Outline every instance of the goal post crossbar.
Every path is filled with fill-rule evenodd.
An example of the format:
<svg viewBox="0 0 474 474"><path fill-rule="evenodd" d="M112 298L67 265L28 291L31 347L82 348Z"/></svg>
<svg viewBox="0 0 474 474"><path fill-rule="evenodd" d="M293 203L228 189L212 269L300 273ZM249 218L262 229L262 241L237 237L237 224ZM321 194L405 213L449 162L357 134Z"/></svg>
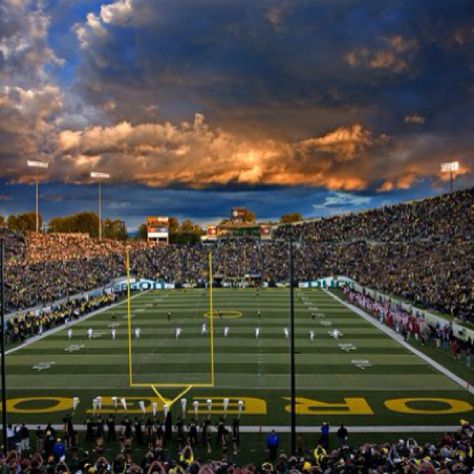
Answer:
<svg viewBox="0 0 474 474"><path fill-rule="evenodd" d="M211 376L210 382L204 383L187 383L183 382L171 383L142 383L134 382L133 372L132 343L131 308L131 289L130 266L130 256L128 248L126 251L126 266L127 288L127 321L128 343L128 357L129 387L150 387L164 403L164 399L159 393L158 388L185 388L178 397L186 393L192 388L211 388L215 386L214 355L214 329L213 322L214 318L213 305L213 285L212 262L212 254L210 251L208 256L209 272L209 321L210 361ZM169 400L165 401L170 404ZM176 399L171 402L176 402Z"/></svg>

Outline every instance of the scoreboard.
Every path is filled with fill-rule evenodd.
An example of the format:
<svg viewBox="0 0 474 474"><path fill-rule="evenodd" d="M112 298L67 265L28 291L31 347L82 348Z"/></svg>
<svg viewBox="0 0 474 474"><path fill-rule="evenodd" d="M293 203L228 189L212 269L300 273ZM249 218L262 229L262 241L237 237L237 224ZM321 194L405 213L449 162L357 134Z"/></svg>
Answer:
<svg viewBox="0 0 474 474"><path fill-rule="evenodd" d="M167 217L151 216L147 218L146 224L147 226L147 239L150 243L150 241L169 243L169 218Z"/></svg>

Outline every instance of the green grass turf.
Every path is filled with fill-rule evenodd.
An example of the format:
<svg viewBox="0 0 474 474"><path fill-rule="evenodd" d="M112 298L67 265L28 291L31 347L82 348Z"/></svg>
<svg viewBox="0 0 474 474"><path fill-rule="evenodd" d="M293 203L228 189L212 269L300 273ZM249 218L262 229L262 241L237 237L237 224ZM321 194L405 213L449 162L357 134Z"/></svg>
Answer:
<svg viewBox="0 0 474 474"><path fill-rule="evenodd" d="M420 341L416 341L414 338L410 338L409 343L412 346L425 354L461 378L474 384L474 361L470 368L466 364L466 360L464 355L459 359L454 359L449 348L444 350L442 347L436 347L434 341L430 341L424 345ZM342 291L339 289L330 289L329 291L342 299L344 299Z"/></svg>
<svg viewBox="0 0 474 474"><path fill-rule="evenodd" d="M338 414L327 412L328 408L297 415L297 425L319 426L327 418L333 426L342 423L349 425L457 425L460 418L470 418L474 401L470 394L321 290L296 290L296 339L297 397L326 403L343 404L345 398L362 398L371 410L370 414L347 414L342 407L332 407ZM70 408L66 399L62 411L55 411L51 397L79 397L81 401L75 421L81 423L95 396L128 398L129 410L138 411L138 401L144 399L148 405L159 400L150 387L129 387L126 303L74 324L72 342L67 341L65 328L7 356L8 372L8 397L10 401L10 420L31 423L58 422ZM260 296L252 289L219 289L214 291L214 319L215 387L193 388L186 394L189 411L193 400L200 399L200 415L207 411L205 399L212 398L216 410L219 397L229 397L234 404L242 397L259 398L261 413L242 415L241 425L287 425L289 420L289 342L283 337L283 328L288 326L288 289L260 289ZM132 333L132 370L134 383L155 383L205 384L211 381L210 339L201 335L201 325L210 321L202 315L210 309L207 290L164 290L138 294L131 302L132 328L141 327L141 337L137 340ZM461 413L413 414L401 413L388 409L384 402L392 398L452 398L466 403ZM409 405L420 410L441 410L445 404L425 400ZM219 311L241 311L242 317L231 319L218 317ZM166 398L179 396L180 388L159 389ZM370 360L371 366L362 370L351 363L356 359ZM86 332L90 326L102 337L88 341ZM357 349L347 354L338 345L351 342ZM51 363L50 369L38 371L32 367L39 362ZM336 327L344 335L337 340L327 333ZM110 324L117 323L117 340L112 340ZM172 407L175 417L182 412L179 401ZM64 351L71 343L81 348L73 353ZM254 333L256 325L261 328L260 340L256 340ZM184 331L177 342L175 336L176 326ZM309 330L316 331L315 341L309 341ZM224 326L230 327L229 337L223 337ZM311 312L323 313L324 317L311 318ZM262 311L262 318L257 320L256 310ZM165 315L172 311L171 322ZM152 306L158 300L158 309Z"/></svg>

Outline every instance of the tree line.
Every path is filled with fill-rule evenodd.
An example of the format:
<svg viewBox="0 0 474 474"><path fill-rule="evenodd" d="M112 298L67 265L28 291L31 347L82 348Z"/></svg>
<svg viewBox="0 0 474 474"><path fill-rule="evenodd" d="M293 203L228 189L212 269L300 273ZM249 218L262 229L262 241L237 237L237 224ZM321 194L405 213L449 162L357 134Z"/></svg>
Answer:
<svg viewBox="0 0 474 474"><path fill-rule="evenodd" d="M66 216L52 218L44 230L48 233L86 233L93 237L98 237L99 225L99 219L96 213L90 212L81 212ZM10 215L6 218L0 215L0 226L6 226L10 231L23 232L36 231L36 214L33 212L28 212L15 215ZM128 238L127 230L124 222L119 219L105 219L102 223L102 231L104 238L120 240L124 240ZM40 214L39 219L39 225L42 230L43 227L43 220Z"/></svg>
<svg viewBox="0 0 474 474"><path fill-rule="evenodd" d="M51 218L45 231L49 233L87 233L93 238L98 238L99 216L93 212L81 212L65 216ZM200 226L189 219L185 219L180 223L176 217L169 217L169 238L171 243L198 243L205 232ZM36 216L34 211L15 215L10 215L6 218L0 215L0 226L5 226L10 230L20 232L36 231ZM130 238L124 220L106 218L103 222L102 234L104 238L119 240L125 240ZM303 220L301 214L296 212L287 214L281 216L280 223L289 223ZM147 240L147 230L146 223L141 223L137 232L133 238L140 240ZM43 220L40 214L39 218L40 228L43 228ZM249 221L255 220L255 215L249 216Z"/></svg>
<svg viewBox="0 0 474 474"><path fill-rule="evenodd" d="M98 215L93 212L81 212L66 216L52 218L44 230L48 233L87 233L93 238L98 238L99 220ZM204 232L202 228L188 219L183 220L181 225L176 217L170 217L169 222L170 242L175 243L188 243L199 242L201 236ZM10 215L6 218L0 215L0 226L6 226L10 231L23 232L36 231L36 216L34 211L15 215ZM104 238L118 240L125 240L130 238L124 221L117 219L107 219L102 222L102 234ZM142 223L134 237L136 239L143 240L147 240L147 234L146 223ZM43 228L43 220L40 214L39 218L40 228Z"/></svg>

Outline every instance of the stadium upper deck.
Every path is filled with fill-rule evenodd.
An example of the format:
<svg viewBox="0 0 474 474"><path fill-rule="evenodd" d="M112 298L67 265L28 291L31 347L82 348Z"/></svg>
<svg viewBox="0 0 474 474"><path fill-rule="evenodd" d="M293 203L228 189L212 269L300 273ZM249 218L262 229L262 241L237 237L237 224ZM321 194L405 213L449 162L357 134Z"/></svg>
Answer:
<svg viewBox="0 0 474 474"><path fill-rule="evenodd" d="M269 282L285 281L287 277L285 239L291 237L299 240L301 244L295 255L296 279L305 280L336 274L347 275L363 284L406 298L421 306L428 307L466 319L471 319L474 307L473 275L474 261L473 240L474 208L474 188L420 201L372 210L367 212L322 219L295 226L280 226L275 233L276 239L272 242L259 243L252 240L238 240L221 242L214 247L214 273L224 278L242 278L249 273ZM114 242L100 243L90 239L82 239L80 245L73 245L68 241L63 245L58 245L58 236L30 237L3 231L7 244L8 270L6 274L8 309L28 307L101 286L111 279L124 274L123 256L125 244ZM209 248L199 245L188 246L149 247L135 243L132 249L132 272L138 276L178 283L190 282L195 283L204 282L207 277L207 253Z"/></svg>

